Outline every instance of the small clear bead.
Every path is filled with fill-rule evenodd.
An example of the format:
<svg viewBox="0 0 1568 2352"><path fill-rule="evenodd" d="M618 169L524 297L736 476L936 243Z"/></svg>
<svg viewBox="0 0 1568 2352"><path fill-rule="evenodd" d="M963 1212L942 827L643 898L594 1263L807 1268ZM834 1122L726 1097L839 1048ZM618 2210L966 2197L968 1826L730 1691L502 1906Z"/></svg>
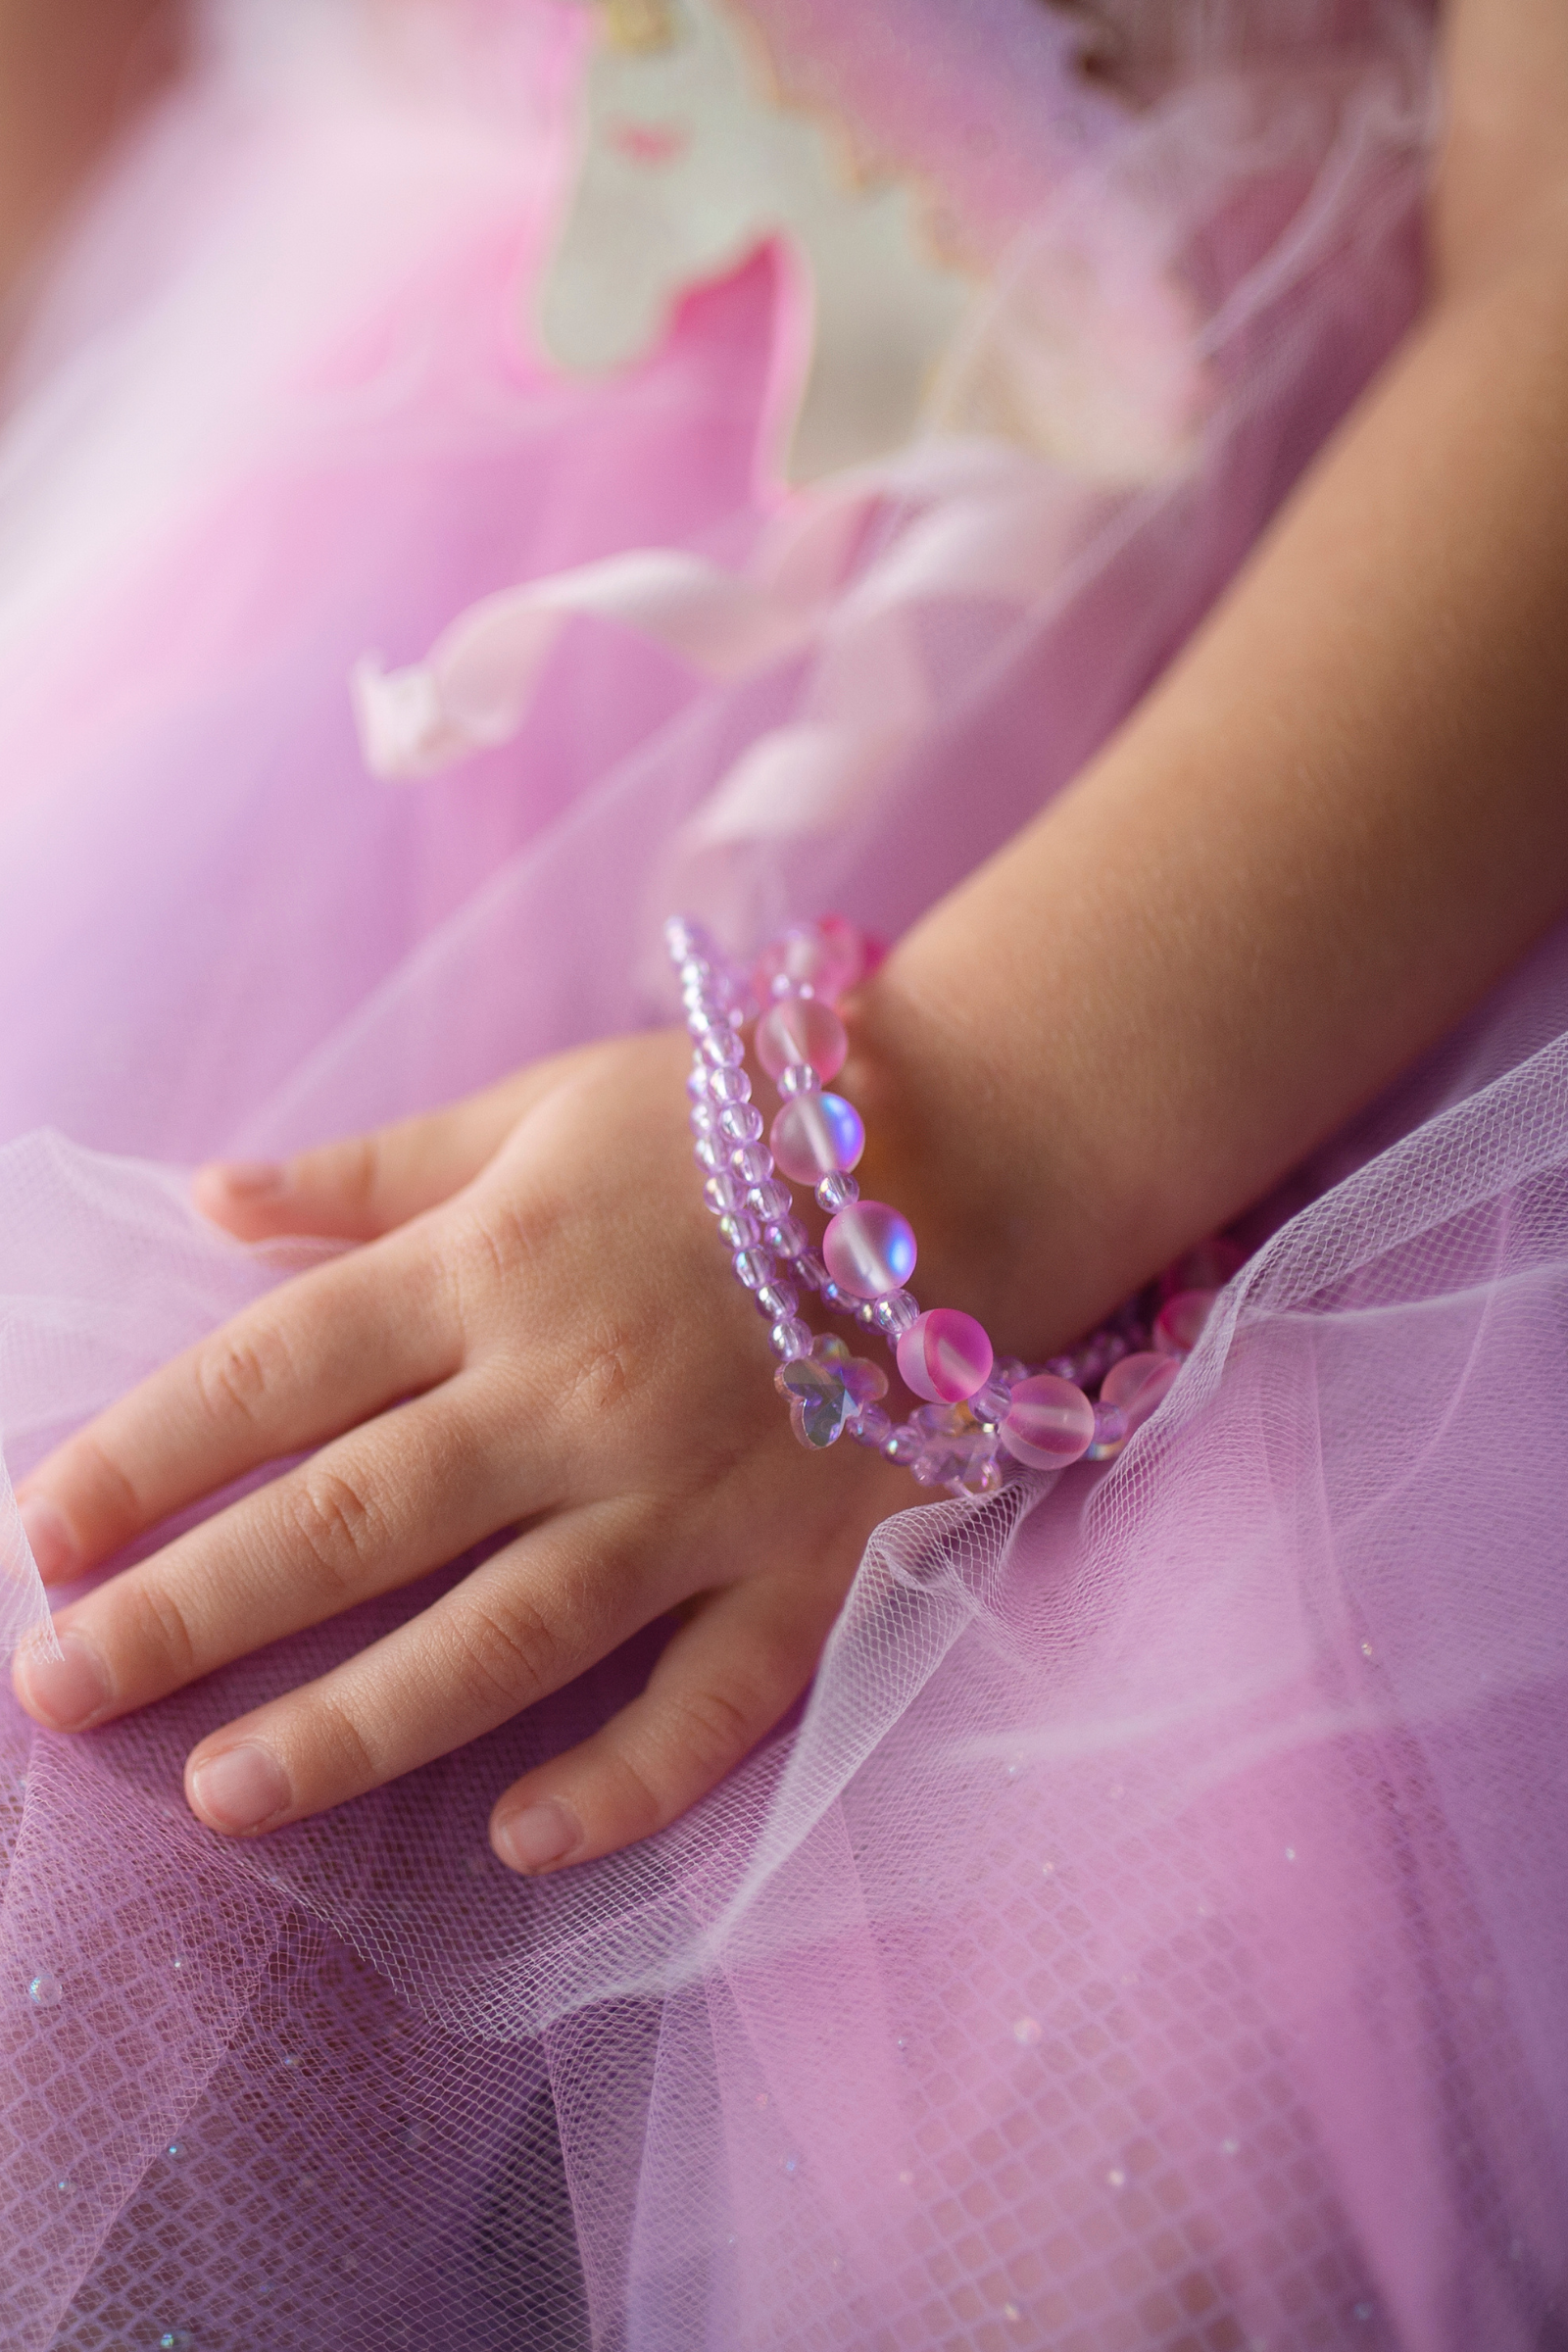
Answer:
<svg viewBox="0 0 1568 2352"><path fill-rule="evenodd" d="M711 948L711 937L705 925L690 917L672 915L664 922L663 935L666 949L671 956L684 958L705 956Z"/></svg>
<svg viewBox="0 0 1568 2352"><path fill-rule="evenodd" d="M730 1140L732 1144L747 1144L759 1140L762 1134L763 1122L760 1111L749 1102L731 1102L726 1103L719 1117L719 1132Z"/></svg>
<svg viewBox="0 0 1568 2352"><path fill-rule="evenodd" d="M809 1237L800 1220L791 1215L778 1218L765 1226L763 1236L766 1246L782 1258L793 1259L801 1257L809 1248Z"/></svg>
<svg viewBox="0 0 1568 2352"><path fill-rule="evenodd" d="M756 1216L743 1210L724 1215L718 1221L717 1232L732 1250L748 1249L756 1245L760 1238L760 1228Z"/></svg>
<svg viewBox="0 0 1568 2352"><path fill-rule="evenodd" d="M967 1400L969 1409L978 1423L992 1427L1000 1426L1010 1405L1009 1385L997 1379L994 1371L991 1379Z"/></svg>
<svg viewBox="0 0 1568 2352"><path fill-rule="evenodd" d="M792 1361L809 1354L813 1337L810 1327L800 1317L791 1317L775 1324L769 1334L769 1342L774 1352L784 1361Z"/></svg>
<svg viewBox="0 0 1568 2352"><path fill-rule="evenodd" d="M774 1164L772 1156L766 1147L758 1142L738 1147L730 1153L730 1167L737 1177L751 1188L759 1188L771 1178Z"/></svg>
<svg viewBox="0 0 1568 2352"><path fill-rule="evenodd" d="M695 986L713 978L715 971L715 965L707 956L699 952L686 955L677 966L677 979L683 988Z"/></svg>
<svg viewBox="0 0 1568 2352"><path fill-rule="evenodd" d="M794 1203L787 1186L772 1179L770 1170L769 1177L759 1181L748 1194L747 1204L756 1214L765 1219L788 1216Z"/></svg>
<svg viewBox="0 0 1568 2352"><path fill-rule="evenodd" d="M824 1268L823 1280L816 1286L825 1303L834 1310L852 1313L860 1302L845 1293L837 1282L827 1275Z"/></svg>
<svg viewBox="0 0 1568 2352"><path fill-rule="evenodd" d="M739 1035L732 1027L710 1032L704 1037L701 1051L708 1061L715 1066L738 1067L745 1061L745 1047Z"/></svg>
<svg viewBox="0 0 1568 2352"><path fill-rule="evenodd" d="M733 1258L734 1272L748 1290L756 1291L774 1280L777 1269L769 1252L759 1248L748 1248L738 1251Z"/></svg>
<svg viewBox="0 0 1568 2352"><path fill-rule="evenodd" d="M743 1206L743 1190L728 1172L718 1172L710 1177L704 1187L704 1198L712 1213L720 1215L738 1210Z"/></svg>
<svg viewBox="0 0 1568 2352"><path fill-rule="evenodd" d="M870 1332L877 1329L874 1301L861 1300L856 1306L854 1310L856 1321Z"/></svg>
<svg viewBox="0 0 1568 2352"><path fill-rule="evenodd" d="M694 1102L689 1114L689 1124L693 1133L700 1136L710 1134L715 1129L718 1114L717 1107L705 1097Z"/></svg>
<svg viewBox="0 0 1568 2352"><path fill-rule="evenodd" d="M785 1281L775 1281L763 1285L756 1294L756 1305L772 1321L781 1321L795 1316L799 1305L799 1293L793 1284Z"/></svg>
<svg viewBox="0 0 1568 2352"><path fill-rule="evenodd" d="M801 1252L794 1270L797 1277L810 1289L820 1292L828 1279L825 1266L819 1252L814 1250L808 1249Z"/></svg>
<svg viewBox="0 0 1568 2352"><path fill-rule="evenodd" d="M694 1148L694 1156L700 1166L711 1173L727 1170L728 1164L729 1147L723 1138L710 1135L700 1138Z"/></svg>
<svg viewBox="0 0 1568 2352"><path fill-rule="evenodd" d="M706 1065L698 1064L693 1067L686 1079L686 1091L694 1103L705 1103L709 1098L709 1084L710 1070Z"/></svg>
<svg viewBox="0 0 1568 2352"><path fill-rule="evenodd" d="M893 1424L884 1407L877 1403L871 1402L862 1406L850 1426L850 1435L858 1444L884 1450L893 1436Z"/></svg>
<svg viewBox="0 0 1568 2352"><path fill-rule="evenodd" d="M709 1082L709 1093L711 1100L722 1105L728 1105L749 1102L752 1092L751 1078L743 1067L714 1067Z"/></svg>
<svg viewBox="0 0 1568 2352"><path fill-rule="evenodd" d="M904 1424L894 1430L882 1448L888 1459L901 1466L910 1465L921 1452L924 1443L923 1435L909 1424Z"/></svg>
<svg viewBox="0 0 1568 2352"><path fill-rule="evenodd" d="M793 1064L785 1067L775 1081L778 1093L787 1100L800 1095L821 1092L822 1081L819 1074L810 1064Z"/></svg>
<svg viewBox="0 0 1568 2352"><path fill-rule="evenodd" d="M722 1011L706 1003L700 1005L688 1006L686 1012L686 1025L689 1035L698 1043L707 1035L730 1025Z"/></svg>
<svg viewBox="0 0 1568 2352"><path fill-rule="evenodd" d="M838 1170L825 1175L816 1185L815 1196L819 1206L832 1213L859 1199L858 1186L855 1178L846 1171Z"/></svg>
<svg viewBox="0 0 1568 2352"><path fill-rule="evenodd" d="M42 1969L31 1978L27 1985L27 1995L33 2005L40 2008L57 2006L63 1997L63 1986L58 1975L47 1969Z"/></svg>
<svg viewBox="0 0 1568 2352"><path fill-rule="evenodd" d="M874 1303L875 1326L891 1339L895 1339L910 1327L918 1318L920 1311L917 1300L909 1291L902 1289L887 1295Z"/></svg>

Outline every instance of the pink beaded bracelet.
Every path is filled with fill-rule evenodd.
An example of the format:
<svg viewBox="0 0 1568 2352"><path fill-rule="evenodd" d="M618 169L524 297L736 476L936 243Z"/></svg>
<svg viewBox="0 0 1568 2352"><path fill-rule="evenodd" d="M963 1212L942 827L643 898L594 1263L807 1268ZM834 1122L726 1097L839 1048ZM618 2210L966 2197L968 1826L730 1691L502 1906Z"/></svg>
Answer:
<svg viewBox="0 0 1568 2352"><path fill-rule="evenodd" d="M836 1004L868 968L867 945L851 924L835 916L791 928L765 950L750 975L732 968L704 925L674 917L664 927L695 1054L687 1093L706 1197L738 1277L764 1315L797 1438L816 1449L845 1434L909 1468L918 1483L972 1496L997 1490L1013 1464L1044 1470L1113 1457L1161 1401L1201 1331L1217 1288L1242 1261L1242 1252L1225 1240L1206 1244L1070 1351L1033 1370L1015 1359L998 1360L983 1325L960 1309L922 1309L906 1286L918 1256L909 1222L889 1204L861 1200L853 1172L864 1149L863 1125L850 1102L824 1089L846 1062L849 1041ZM898 1426L884 1407L888 1377L834 1335L815 1335L799 1311L803 1287L889 1343L902 1383L920 1402ZM783 1099L764 1145L740 1032L754 1016L757 1054ZM820 1252L813 1250L785 1179L809 1186L829 1218Z"/></svg>

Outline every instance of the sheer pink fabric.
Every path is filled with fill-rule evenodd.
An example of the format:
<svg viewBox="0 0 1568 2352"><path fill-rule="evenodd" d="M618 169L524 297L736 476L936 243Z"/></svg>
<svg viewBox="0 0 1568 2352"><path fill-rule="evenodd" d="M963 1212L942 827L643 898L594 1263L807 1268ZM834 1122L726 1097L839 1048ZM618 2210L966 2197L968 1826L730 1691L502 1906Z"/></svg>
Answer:
<svg viewBox="0 0 1568 2352"><path fill-rule="evenodd" d="M489 1859L483 1829L495 1790L597 1721L647 1665L645 1645L475 1746L360 1803L251 1847L212 1839L180 1804L180 1760L203 1731L359 1645L424 1596L379 1602L81 1741L43 1737L0 1705L0 2194L5 2352L279 2352L1013 2347L1089 2352L1373 2345L1512 2352L1560 2340L1568 2099L1562 1335L1568 1324L1568 942L1559 937L1257 1222L1269 1234L1161 1410L1109 1470L904 1513L873 1541L809 1699L790 1728L663 1838L551 1883L519 1885ZM576 22L518 6L465 18L458 59L505 60L423 108L368 99L360 70L310 76L314 112L227 64L150 141L57 280L57 312L0 462L0 997L10 1009L0 1067L0 1415L9 1471L301 1258L243 1250L196 1223L177 1168L203 1151L278 1149L445 1098L539 1051L647 1017L633 956L659 860L740 751L800 707L800 662L721 688L595 622L567 631L517 744L415 788L372 784L358 761L343 681L365 648L407 662L478 594L620 548L665 544L742 562L769 501L754 463L776 398L780 279L769 255L694 297L655 362L597 389L557 381L509 325L557 193ZM897 929L1071 774L1183 638L1412 311L1425 112L1407 26L1279 11L1293 53L1228 80L1202 59L1052 185L1022 235L1066 238L1078 209L1201 182L1180 264L1215 394L1198 466L1102 502L1028 612L924 612L954 687L881 793L835 828L753 849L755 900ZM44 1605L8 1502L0 1604L13 1642ZM804 24L836 74L827 18L768 3L775 41ZM941 148L941 76L918 118Z"/></svg>

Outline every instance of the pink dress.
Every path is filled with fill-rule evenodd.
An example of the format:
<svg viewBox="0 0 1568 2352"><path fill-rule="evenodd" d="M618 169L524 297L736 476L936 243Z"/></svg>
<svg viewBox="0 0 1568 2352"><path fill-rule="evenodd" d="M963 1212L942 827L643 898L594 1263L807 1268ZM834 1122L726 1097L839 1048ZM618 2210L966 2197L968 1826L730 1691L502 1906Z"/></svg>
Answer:
<svg viewBox="0 0 1568 2352"><path fill-rule="evenodd" d="M1568 936L1557 936L1291 1188L1166 1401L1114 1464L906 1512L877 1532L808 1698L783 1733L662 1838L538 1885L505 1874L484 1838L492 1795L605 1716L647 1666L645 1642L490 1738L353 1805L248 1846L211 1838L181 1804L181 1759L205 1731L348 1653L420 1604L420 1590L370 1604L84 1740L45 1737L0 1698L0 2344L6 2352L755 2352L1539 2351L1568 2326L1568 1554L1560 1497L1568 1293ZM1413 314L1431 120L1429 17L1370 0L1110 9L1111 79L1085 80L1040 0L751 0L787 103L830 112L921 193L985 289L916 445L857 476L786 495L772 467L803 335L798 270L769 243L691 291L653 351L602 382L564 375L514 322L560 222L587 19L545 0L454 0L401 84L365 51L353 5L215 7L203 71L83 217L39 307L0 455L0 1429L9 1472L297 1262L299 1250L244 1250L193 1218L180 1170L201 1153L270 1153L447 1099L542 1052L656 1017L644 948L678 884L745 933L831 906L891 937L1070 777L1178 647ZM524 686L402 784L367 771L346 682L365 654L407 675L466 608L525 581L550 623ZM634 549L763 582L795 525L827 557L781 639L724 666L600 583L579 610L558 583ZM14 1643L45 1608L6 1488L0 1503L0 1625ZM852 689L868 647L901 683L880 735ZM421 766L423 705L382 763Z"/></svg>

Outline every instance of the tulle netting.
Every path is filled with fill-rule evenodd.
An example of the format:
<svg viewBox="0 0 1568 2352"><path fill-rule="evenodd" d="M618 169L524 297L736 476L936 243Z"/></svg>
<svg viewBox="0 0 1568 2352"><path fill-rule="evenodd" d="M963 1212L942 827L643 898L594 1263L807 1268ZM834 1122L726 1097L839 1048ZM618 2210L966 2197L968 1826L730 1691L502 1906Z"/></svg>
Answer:
<svg viewBox="0 0 1568 2352"><path fill-rule="evenodd" d="M248 1847L209 1838L180 1802L181 1759L202 1733L359 1646L427 1595L380 1601L75 1742L0 1710L6 2352L363 2352L795 2347L1212 2352L1328 2346L1540 2348L1559 2340L1568 2121L1561 1357L1568 1308L1568 939L1558 937L1255 1221L1260 1244L1163 1408L1109 1469L902 1513L874 1538L810 1696L785 1731L665 1837L591 1868L522 1886L490 1859L485 1817L502 1785L598 1721L645 1669L652 1638L500 1733L359 1803ZM273 1151L445 1098L540 1051L647 1017L637 955L671 844L744 747L802 708L810 662L702 689L668 656L585 622L564 637L517 745L409 791L364 776L342 681L366 646L404 661L487 589L634 544L744 558L767 504L755 462L777 415L780 274L767 254L688 303L662 354L614 384L566 385L531 358L514 310L555 205L577 20L519 9L463 19L474 55L499 34L535 114L496 115L494 77L416 105L347 66L309 141L286 91L229 63L127 163L121 210L84 222L57 276L54 352L15 410L0 518L64 554L44 579L18 558L0 579L6 727L0 957L12 1021L5 1054L0 1422L13 1477L62 1432L311 1253L233 1246L190 1215L178 1165L206 1150ZM731 849L727 888L757 919L832 903L891 933L1071 773L1184 637L1412 311L1426 104L1406 29L1346 50L1323 16L1309 72L1179 84L1056 177L1011 267L1073 248L1074 222L1207 164L1177 256L1208 395L1199 462L1138 488L1080 482L1060 569L1027 612L922 611L955 690L871 794L828 826ZM333 223L336 308L274 272L262 394L187 372L226 313L220 240L240 218L273 265ZM172 372L211 430L117 538L80 489L85 462L125 463L123 389ZM1 1607L13 1642L44 1605L6 1492ZM93 292L127 220L141 225L150 284L118 319ZM425 245L390 204L416 154ZM198 172L212 265L179 243Z"/></svg>

